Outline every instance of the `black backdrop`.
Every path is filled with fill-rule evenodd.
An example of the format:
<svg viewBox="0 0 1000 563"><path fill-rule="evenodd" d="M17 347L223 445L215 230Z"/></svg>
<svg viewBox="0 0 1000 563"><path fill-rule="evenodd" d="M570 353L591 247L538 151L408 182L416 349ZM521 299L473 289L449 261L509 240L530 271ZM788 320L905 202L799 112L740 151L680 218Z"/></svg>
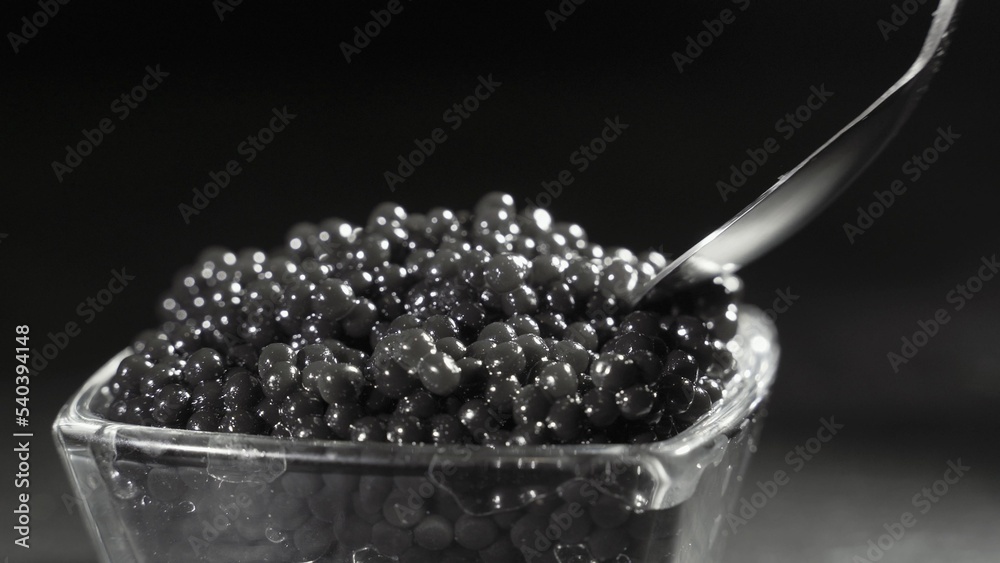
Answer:
<svg viewBox="0 0 1000 563"><path fill-rule="evenodd" d="M14 456L4 456L4 553L13 561L93 561L80 517L62 501L69 488L47 432L57 410L86 376L153 322L153 305L175 271L208 245L271 247L281 243L289 225L335 215L361 222L373 205L388 198L418 212L439 205L469 207L486 190L510 191L521 205L568 168L574 179L549 206L557 218L579 222L600 243L680 252L740 209L876 98L912 62L931 16L933 2L684 2L620 6L550 1L530 4L404 2L377 35L345 61L344 46L387 2L351 3L332 12L313 2L290 5L243 3L219 13L222 3L65 4L34 31L23 22L42 9L37 2L5 2L0 28L9 35L1 50L4 193L0 243L5 298L2 331L30 323L34 347L75 321L80 330L31 382L33 527L31 551L12 546ZM768 308L783 293L794 303L777 317L784 354L763 441L745 490L790 466L784 458L832 416L846 428L731 537L730 561L850 561L911 506L911 497L943 475L947 461L959 459L973 469L885 554L883 561L988 561L1000 550L995 407L1000 398L997 308L1000 282L989 282L959 311L948 295L1000 249L996 217L996 149L997 6L985 0L966 2L945 64L910 122L855 185L797 237L744 270L749 300ZM390 192L383 174L440 126L448 138ZM896 372L887 357L941 308L951 319ZM234 158L242 170L187 223L178 208ZM724 202L716 186L771 136L779 148ZM570 156L615 117L629 127L582 172ZM852 242L843 229L897 179L908 188ZM283 108L295 116L251 162L238 147ZM481 77L499 84L459 125L443 112L474 93ZM940 127L959 135L919 177L905 163L934 145ZM85 301L107 287L115 269L136 277L99 312ZM814 88L832 93L794 131L778 121L810 100ZM104 121L103 139L78 163L66 154ZM162 72L134 108L119 98L143 83L148 67ZM0 388L6 411L13 410L13 373ZM0 417L0 435L14 430L12 412ZM709 44L681 58L691 39ZM553 25L545 12L571 12ZM53 162L77 165L57 174Z"/></svg>

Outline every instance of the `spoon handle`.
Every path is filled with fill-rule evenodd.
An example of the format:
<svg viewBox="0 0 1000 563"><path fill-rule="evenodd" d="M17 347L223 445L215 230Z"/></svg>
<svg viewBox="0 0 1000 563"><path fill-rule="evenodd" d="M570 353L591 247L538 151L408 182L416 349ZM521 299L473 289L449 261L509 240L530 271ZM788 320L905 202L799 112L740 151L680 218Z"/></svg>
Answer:
<svg viewBox="0 0 1000 563"><path fill-rule="evenodd" d="M919 55L908 71L868 108L755 200L726 223L669 264L650 281L636 290L631 301L633 305L654 287L662 282L674 288L689 285L721 274L734 272L786 239L811 219L848 186L875 158L898 131L920 99L946 48L946 40L959 0L941 0Z"/></svg>

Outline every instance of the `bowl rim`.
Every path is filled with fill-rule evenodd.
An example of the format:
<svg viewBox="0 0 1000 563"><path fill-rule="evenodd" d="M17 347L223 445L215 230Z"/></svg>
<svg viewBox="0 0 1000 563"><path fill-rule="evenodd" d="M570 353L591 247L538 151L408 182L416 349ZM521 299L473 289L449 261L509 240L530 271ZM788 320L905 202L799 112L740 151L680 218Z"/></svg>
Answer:
<svg viewBox="0 0 1000 563"><path fill-rule="evenodd" d="M570 458L581 455L591 455L632 457L652 454L658 457L684 458L695 452L713 450L719 440L738 429L758 408L765 399L775 378L780 352L775 325L760 309L749 305L740 305L737 334L727 345L737 361L737 371L726 385L726 396L690 427L666 440L640 444L556 444L517 446L498 448L468 444L448 446L429 444L402 445L317 439L290 440L271 436L232 434L142 426L109 421L98 416L90 407L102 391L102 387L114 374L120 361L132 352L129 348L120 351L93 374L62 408L53 426L57 441L65 448L65 439L91 442L110 435L129 437L132 447L139 449L181 448L189 454L219 455L219 449L253 449L265 453L279 453L292 459L317 463L347 460L368 463L385 458L459 456L467 462L470 456L493 458Z"/></svg>

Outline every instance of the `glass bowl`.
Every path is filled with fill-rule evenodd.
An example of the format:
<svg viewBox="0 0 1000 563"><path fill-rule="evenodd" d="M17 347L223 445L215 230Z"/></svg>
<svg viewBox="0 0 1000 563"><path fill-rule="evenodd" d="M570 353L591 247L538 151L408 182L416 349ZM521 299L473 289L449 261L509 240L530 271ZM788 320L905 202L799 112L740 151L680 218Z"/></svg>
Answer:
<svg viewBox="0 0 1000 563"><path fill-rule="evenodd" d="M763 406L776 371L779 353L774 326L760 310L745 305L740 312L738 334L729 345L739 365L721 402L695 424L669 440L637 445L536 446L496 449L479 446L398 446L389 444L304 440L155 428L108 422L95 414L108 398L101 391L129 350L120 353L97 371L62 409L54 425L55 437L101 560L112 563L205 562L499 563L534 562L720 562L724 545L725 517L734 505L762 424Z"/></svg>

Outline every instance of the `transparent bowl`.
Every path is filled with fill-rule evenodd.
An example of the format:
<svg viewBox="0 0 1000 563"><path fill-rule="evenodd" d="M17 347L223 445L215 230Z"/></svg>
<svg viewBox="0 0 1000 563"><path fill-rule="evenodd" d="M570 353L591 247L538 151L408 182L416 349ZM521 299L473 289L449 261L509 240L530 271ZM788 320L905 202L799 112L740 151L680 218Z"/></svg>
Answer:
<svg viewBox="0 0 1000 563"><path fill-rule="evenodd" d="M714 562L722 558L725 516L732 508L762 423L763 405L776 372L778 351L774 326L758 309L742 307L738 334L730 344L739 365L722 401L694 425L670 440L640 445L537 446L497 449L474 446L402 446L311 440L295 441L266 437L155 428L108 422L94 414L108 399L101 391L128 350L121 352L96 372L64 408L53 426L55 437L79 498L100 558L108 562L320 562L483 563L616 561L621 562Z"/></svg>

